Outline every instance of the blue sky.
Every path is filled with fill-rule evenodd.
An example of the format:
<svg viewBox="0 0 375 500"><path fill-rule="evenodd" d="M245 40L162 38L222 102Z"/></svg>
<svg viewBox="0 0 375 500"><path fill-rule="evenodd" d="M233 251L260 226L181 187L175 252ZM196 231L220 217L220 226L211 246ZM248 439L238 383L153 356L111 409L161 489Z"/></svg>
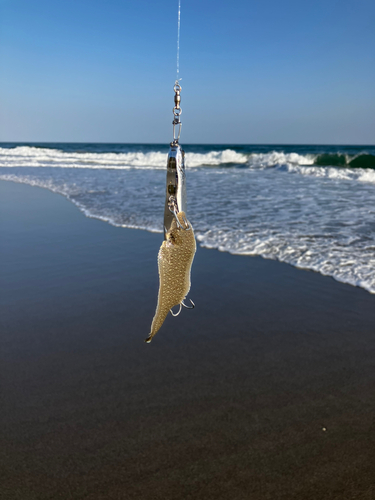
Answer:
<svg viewBox="0 0 375 500"><path fill-rule="evenodd" d="M272 0L243 1L181 0L180 75L182 79L182 143L246 143L375 144L375 3L371 0L280 1ZM173 100L173 84L176 77L177 0L73 0L0 0L0 141L138 142L163 143L170 141Z"/></svg>

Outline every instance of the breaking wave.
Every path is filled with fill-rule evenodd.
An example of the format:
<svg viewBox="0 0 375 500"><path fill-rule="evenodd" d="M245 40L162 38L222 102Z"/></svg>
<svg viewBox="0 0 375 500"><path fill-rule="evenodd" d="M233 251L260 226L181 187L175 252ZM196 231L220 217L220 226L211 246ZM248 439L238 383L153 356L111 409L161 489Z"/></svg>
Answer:
<svg viewBox="0 0 375 500"><path fill-rule="evenodd" d="M45 167L68 168L105 169L126 169L135 168L164 169L166 162L166 153L162 151L152 151L110 152L64 151L57 149L26 146L20 146L11 148L0 148L0 167ZM294 152L271 151L264 153L240 152L230 149L203 152L186 152L186 164L188 168L207 167L229 167L233 166L245 168L273 168L299 165L304 166L329 167L352 169L368 169L375 170L375 155L369 154L350 155L346 154L301 154Z"/></svg>
<svg viewBox="0 0 375 500"><path fill-rule="evenodd" d="M369 154L361 154L357 156L351 157L349 155L341 154L323 154L317 156L314 161L314 164L320 166L350 167L351 168L366 168L375 169L375 155Z"/></svg>

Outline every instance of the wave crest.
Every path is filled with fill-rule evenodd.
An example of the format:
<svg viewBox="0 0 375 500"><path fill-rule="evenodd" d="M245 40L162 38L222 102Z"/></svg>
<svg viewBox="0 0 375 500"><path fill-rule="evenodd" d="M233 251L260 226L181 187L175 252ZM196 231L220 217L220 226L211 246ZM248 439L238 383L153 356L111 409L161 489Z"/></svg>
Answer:
<svg viewBox="0 0 375 500"><path fill-rule="evenodd" d="M355 156L351 156L344 154L334 154L322 154L317 156L314 161L314 164L318 166L348 167L353 168L368 168L375 169L375 156L371 154L360 154Z"/></svg>
<svg viewBox="0 0 375 500"><path fill-rule="evenodd" d="M49 148L28 146L19 146L10 148L0 148L0 167L48 167L71 168L110 169L125 169L136 168L165 169L167 152L157 151L144 152L140 151L124 152L72 152ZM271 151L266 153L240 152L228 148L217 151L208 151L203 153L195 152L186 152L186 164L188 168L205 167L215 167L238 166L253 169L289 167L300 166L330 167L352 169L370 169L375 170L375 155L366 153L354 156L338 153L312 154L301 154L294 152Z"/></svg>

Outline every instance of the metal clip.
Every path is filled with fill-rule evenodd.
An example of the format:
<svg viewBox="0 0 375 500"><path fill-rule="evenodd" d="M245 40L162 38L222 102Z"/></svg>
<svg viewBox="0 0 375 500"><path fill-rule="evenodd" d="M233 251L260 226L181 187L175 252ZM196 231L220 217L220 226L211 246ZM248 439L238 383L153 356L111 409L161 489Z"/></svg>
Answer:
<svg viewBox="0 0 375 500"><path fill-rule="evenodd" d="M173 124L173 144L178 144L180 138L181 132L182 123L180 122L176 119L174 119ZM178 124L178 130L176 133L176 127Z"/></svg>
<svg viewBox="0 0 375 500"><path fill-rule="evenodd" d="M180 106L181 98L180 94L181 90L181 86L177 79L174 86L175 97L174 95L174 101L175 105L173 109L173 113L174 117L172 124L173 124L173 143L178 144L181 132L182 124L180 120L180 116L182 112L182 110ZM178 131L175 130L178 125Z"/></svg>
<svg viewBox="0 0 375 500"><path fill-rule="evenodd" d="M178 218L177 214L182 211L186 213L186 190L185 167L184 162L185 154L180 145L179 141L182 123L181 125L180 117L182 110L180 106L181 100L180 92L182 87L176 79L174 86L174 101L175 105L173 109L173 139L170 145L170 149L168 154L167 167L167 179L166 196L164 216L164 234L165 238L168 231L170 230L172 222L175 218L178 228L186 230L190 229L188 222L184 220L185 227L183 227Z"/></svg>
<svg viewBox="0 0 375 500"><path fill-rule="evenodd" d="M167 162L167 171L166 194L164 217L164 236L170 229L173 219L176 219L179 227L182 227L177 218L177 213L182 211L186 213L186 181L184 160L185 154L181 147L178 143L172 142L169 150Z"/></svg>

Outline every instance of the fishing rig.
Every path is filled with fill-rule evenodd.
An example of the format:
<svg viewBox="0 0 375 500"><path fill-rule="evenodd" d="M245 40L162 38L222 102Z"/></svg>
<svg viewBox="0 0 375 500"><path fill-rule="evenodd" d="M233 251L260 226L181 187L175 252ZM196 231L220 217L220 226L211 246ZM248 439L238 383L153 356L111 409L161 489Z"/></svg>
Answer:
<svg viewBox="0 0 375 500"><path fill-rule="evenodd" d="M173 139L170 145L167 162L167 172L166 197L164 215L164 235L165 239L168 232L170 230L173 219L175 219L178 227L185 230L190 228L190 224L185 224L185 228L180 224L177 215L180 211L186 213L186 187L185 164L185 153L179 143L182 125L181 120L181 116L182 110L180 106L181 100L181 86L179 82L179 60L180 38L181 0L179 0L178 7L177 40L177 69L176 80L174 86L174 90L173 125ZM185 223L187 219L183 219Z"/></svg>
<svg viewBox="0 0 375 500"><path fill-rule="evenodd" d="M159 287L158 300L156 310L151 326L151 330L145 342L150 343L153 337L159 330L169 312L174 316L178 315L183 307L190 309L196 307L190 298L191 306L186 305L184 301L190 290L191 284L190 280L191 268L196 250L196 243L193 229L186 216L186 191L185 154L179 143L181 131L181 87L178 76L179 72L179 44L180 22L180 0L179 1L177 51L177 76L174 86L173 129L173 137L168 154L167 163L166 193L164 213L164 240L158 253ZM172 307L179 306L178 312L174 314Z"/></svg>

